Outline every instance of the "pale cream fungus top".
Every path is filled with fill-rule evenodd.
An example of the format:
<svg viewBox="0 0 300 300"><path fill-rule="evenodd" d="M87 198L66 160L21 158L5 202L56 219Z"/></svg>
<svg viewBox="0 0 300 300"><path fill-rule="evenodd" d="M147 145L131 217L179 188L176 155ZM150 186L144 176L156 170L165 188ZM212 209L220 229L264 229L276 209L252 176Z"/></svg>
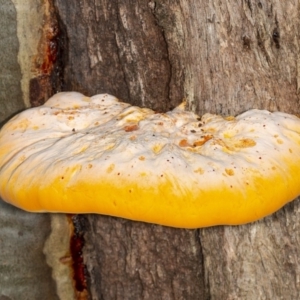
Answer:
<svg viewBox="0 0 300 300"><path fill-rule="evenodd" d="M56 94L42 106L26 110L13 118L0 130L0 196L6 201L25 210L37 212L98 213L175 227L193 228L224 224L241 224L253 221L272 213L300 194L300 119L284 113L256 110L250 110L236 117L225 118L207 113L201 118L194 113L185 111L184 104L167 113L156 113L149 109L130 106L107 94L97 95L90 98L74 92Z"/></svg>

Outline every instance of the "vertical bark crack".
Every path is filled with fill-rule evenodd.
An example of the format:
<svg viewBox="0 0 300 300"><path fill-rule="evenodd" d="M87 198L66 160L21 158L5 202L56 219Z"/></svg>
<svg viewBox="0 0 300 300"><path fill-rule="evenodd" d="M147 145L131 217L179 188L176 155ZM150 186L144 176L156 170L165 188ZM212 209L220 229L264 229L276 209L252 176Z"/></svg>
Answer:
<svg viewBox="0 0 300 300"><path fill-rule="evenodd" d="M170 55L168 41L166 37L165 29L160 23L156 13L155 12L156 3L154 1L150 1L148 4L149 7L152 12L153 18L154 16L156 27L157 25L160 29L164 44L163 45L163 46L165 49L167 56L167 61L169 65L169 70L167 80L167 93L168 107L166 107L166 110L169 110L173 108L172 106L171 108L171 97L170 92L171 88L172 72L172 63L170 59Z"/></svg>
<svg viewBox="0 0 300 300"><path fill-rule="evenodd" d="M202 268L201 270L202 276L204 283L203 282L204 290L204 299L206 300L210 300L211 298L210 291L210 287L209 276L207 276L206 272L204 256L201 238L201 230L206 230L204 229L197 229L196 232L196 236L200 251L199 256L200 254L200 261L202 262L200 266Z"/></svg>

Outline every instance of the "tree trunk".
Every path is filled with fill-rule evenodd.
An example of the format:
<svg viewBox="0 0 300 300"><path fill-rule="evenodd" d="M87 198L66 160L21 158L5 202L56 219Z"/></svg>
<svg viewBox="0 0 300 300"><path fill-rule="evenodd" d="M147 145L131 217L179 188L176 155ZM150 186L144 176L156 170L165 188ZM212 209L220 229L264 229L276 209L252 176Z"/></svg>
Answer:
<svg viewBox="0 0 300 300"><path fill-rule="evenodd" d="M92 1L48 0L44 19L49 20L43 26L41 42L37 47L39 57L48 57L46 71L41 72L43 64L38 64L38 76L30 77L28 98L32 105L42 104L49 95L57 90L75 90L88 95L99 93L110 93L125 101L159 111L166 111L173 108L186 98L189 109L201 114L206 112L234 115L251 108L255 108L299 114L300 63L299 56L299 2L295 0L285 1L268 0L220 1L175 0L163 1L112 1L96 0ZM299 265L300 249L298 211L300 207L297 200L273 215L251 224L240 226L221 226L196 230L176 229L100 215L74 216L76 245L83 246L75 264L77 298L88 299L300 299ZM56 228L57 218L52 217L52 228ZM47 254L55 244L48 243ZM60 266L50 264L54 270ZM69 299L75 296L70 292Z"/></svg>
<svg viewBox="0 0 300 300"><path fill-rule="evenodd" d="M30 214L3 203L0 199L0 300L19 299L37 299L54 300L58 299L55 282L51 277L51 268L47 265L43 251L45 242L51 230L50 215ZM0 127L13 115L29 105L29 84L31 77L38 74L31 63L38 52L38 44L42 36L41 31L43 24L45 4L37 3L41 1L20 1L0 0Z"/></svg>

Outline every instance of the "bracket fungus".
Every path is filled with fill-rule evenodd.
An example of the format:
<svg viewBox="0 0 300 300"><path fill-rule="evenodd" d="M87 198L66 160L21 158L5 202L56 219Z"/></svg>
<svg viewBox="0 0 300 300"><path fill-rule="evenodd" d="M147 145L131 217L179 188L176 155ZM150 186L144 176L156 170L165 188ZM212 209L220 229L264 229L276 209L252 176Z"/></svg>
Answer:
<svg viewBox="0 0 300 300"><path fill-rule="evenodd" d="M217 225L237 225L257 220L274 212L300 194L300 118L284 113L252 109L236 117L224 118L218 115L206 114L201 117L192 112L186 112L183 104L168 113L156 113L150 109L137 107L118 101L115 97L105 94L88 97L76 92L57 93L42 106L29 109L12 118L0 131L0 195L2 199L24 210L35 212L96 213L175 227L196 228Z"/></svg>

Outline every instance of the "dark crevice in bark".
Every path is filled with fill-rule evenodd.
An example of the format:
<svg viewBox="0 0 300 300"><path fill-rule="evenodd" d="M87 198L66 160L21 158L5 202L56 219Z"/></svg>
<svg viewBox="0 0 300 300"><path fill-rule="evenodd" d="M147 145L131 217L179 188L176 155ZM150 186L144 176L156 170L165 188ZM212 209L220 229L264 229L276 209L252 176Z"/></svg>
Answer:
<svg viewBox="0 0 300 300"><path fill-rule="evenodd" d="M115 37L115 42L117 50L116 53L117 53L118 61L119 64L123 74L123 78L124 80L125 86L127 89L127 91L128 99L120 99L124 101L125 100L129 101L131 104L133 101L133 99L131 99L130 90L130 85L126 75L126 70L124 64L123 62L122 64L122 58L121 49L118 44L117 37L117 32L121 31L119 29L121 25L121 23L119 9L116 9L117 13L116 14L117 18L117 22L116 26L117 30L116 30L114 35Z"/></svg>
<svg viewBox="0 0 300 300"><path fill-rule="evenodd" d="M272 39L275 44L275 47L278 49L280 49L281 45L280 44L280 32L278 19L276 14L275 16L275 28L273 30L272 35Z"/></svg>
<svg viewBox="0 0 300 300"><path fill-rule="evenodd" d="M166 111L173 109L174 107L171 106L171 97L170 92L171 88L172 72L172 62L170 58L170 55L168 41L165 34L165 29L161 25L157 16L155 12L155 8L156 4L154 1L148 3L149 9L150 9L155 20L155 25L160 29L163 40L163 42L164 42L162 46L164 47L167 54L167 61L169 65L169 71L167 81L167 93L168 107L166 107Z"/></svg>
<svg viewBox="0 0 300 300"><path fill-rule="evenodd" d="M265 44L266 40L265 39L263 31L262 33L258 28L256 36L257 38L257 44L263 55L264 55L265 59L269 66L270 66L271 60L269 55L266 49Z"/></svg>
<svg viewBox="0 0 300 300"><path fill-rule="evenodd" d="M76 292L80 294L85 293L87 289L87 281L88 273L86 267L84 263L82 254L85 242L84 235L86 228L86 219L84 215L69 215L69 219L70 218L73 225L73 233L70 242L70 252L72 257L73 277L75 285Z"/></svg>
<svg viewBox="0 0 300 300"><path fill-rule="evenodd" d="M57 44L57 58L56 63L54 66L52 74L53 82L55 82L54 91L55 92L60 92L64 90L65 80L64 81L64 76L65 68L68 63L69 42L67 33L67 29L59 14L59 12L56 6L54 6L55 10L55 14L57 19L58 28L59 30L56 42Z"/></svg>
<svg viewBox="0 0 300 300"><path fill-rule="evenodd" d="M251 13L251 17L252 16L253 10L252 2L251 1L253 0L246 0L247 5Z"/></svg>
<svg viewBox="0 0 300 300"><path fill-rule="evenodd" d="M97 241L96 234L96 229L93 222L90 220L93 220L93 215L86 215L85 218L86 222L85 223L85 232L84 234L85 246L83 249L83 258L84 264L86 268L86 278L88 295L90 296L90 299L104 300L105 299L102 292L103 288L103 282L101 272L102 266L100 258L98 262L98 254L95 248L96 239ZM95 278L97 282L95 285ZM88 255L85 254L88 253Z"/></svg>
<svg viewBox="0 0 300 300"><path fill-rule="evenodd" d="M167 106L165 110L168 111L173 108L170 103L171 103L170 92L171 87L172 73L172 67L170 58L169 49L166 37L165 36L163 28L162 30L161 28L162 32L162 37L164 41L164 45L167 55L167 61L169 65L169 70L167 78L167 84L166 82L167 88L167 99L166 99L168 102Z"/></svg>
<svg viewBox="0 0 300 300"><path fill-rule="evenodd" d="M201 265L198 266L201 267L202 278L204 283L203 284L203 290L204 298L202 299L209 300L211 299L210 292L210 287L209 278L210 277L206 276L206 272L204 260L204 256L201 238L201 230L206 230L204 229L197 229L196 232L196 237L199 247L200 251L199 254L201 263L202 261Z"/></svg>
<svg viewBox="0 0 300 300"><path fill-rule="evenodd" d="M146 26L138 33L134 37L137 43L140 38L143 48L139 50L141 55L140 59L145 61L143 63L139 63L135 71L140 72L140 67L146 67L147 76L142 75L143 81L142 95L148 100L142 104L148 106L158 112L167 111L170 101L170 91L171 69L168 48L164 34L164 32L161 27L157 24L157 20L151 9L149 9L149 5L140 1L136 6L136 10L140 12L140 21L143 21Z"/></svg>
<svg viewBox="0 0 300 300"><path fill-rule="evenodd" d="M180 1L174 1L171 3L158 2L150 1L148 4L155 19L155 24L161 30L163 39L163 44L166 45L167 54L170 67L170 72L168 84L168 91L169 105L168 109L170 110L179 105L185 99L184 82L185 82L186 70L185 62L183 58L185 54L184 43L183 45L184 32L181 30L186 26L182 22L184 18L182 8L180 5Z"/></svg>

